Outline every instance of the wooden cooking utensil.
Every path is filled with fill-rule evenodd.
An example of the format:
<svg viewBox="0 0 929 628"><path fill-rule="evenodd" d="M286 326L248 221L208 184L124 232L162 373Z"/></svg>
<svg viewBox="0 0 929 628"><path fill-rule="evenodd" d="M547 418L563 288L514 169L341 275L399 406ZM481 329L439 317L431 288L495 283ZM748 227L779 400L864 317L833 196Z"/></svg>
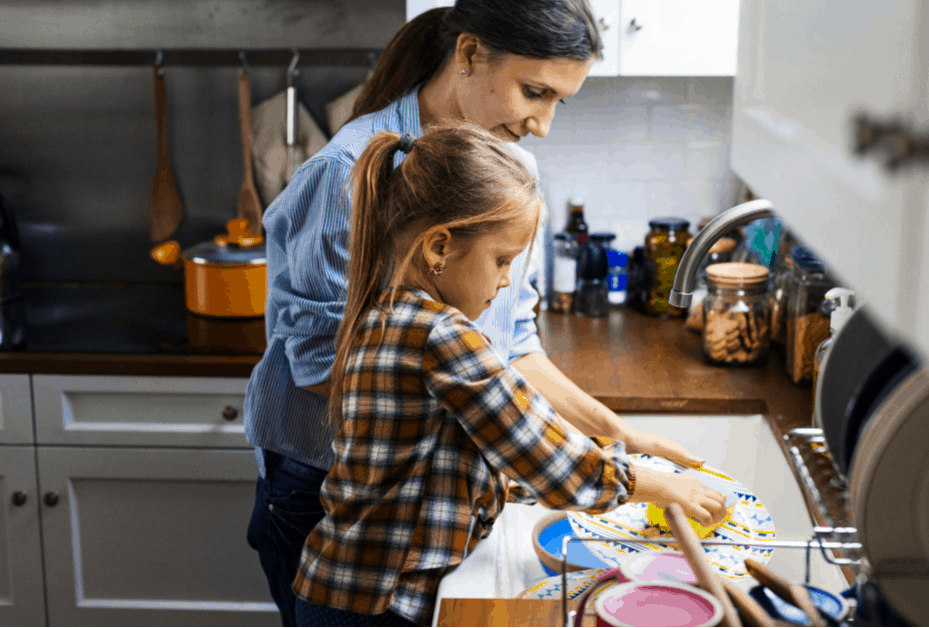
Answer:
<svg viewBox="0 0 929 628"><path fill-rule="evenodd" d="M703 550L692 527L679 504L672 503L665 510L666 519L676 540L693 571L701 588L713 595L719 602L723 609L723 616L722 625L738 627L742 625L737 613L730 600L719 575L714 571L706 561Z"/></svg>
<svg viewBox="0 0 929 628"><path fill-rule="evenodd" d="M261 236L261 225L262 209L253 175L251 137L251 90L250 77L247 71L243 69L239 81L239 110L243 152L244 180L238 200L238 217L248 220L249 231L252 236Z"/></svg>
<svg viewBox="0 0 929 628"><path fill-rule="evenodd" d="M152 242L158 242L166 240L175 232L180 223L183 211L182 202L169 160L168 150L166 99L165 79L161 68L154 68L154 92L158 158L149 209L150 235Z"/></svg>
<svg viewBox="0 0 929 628"><path fill-rule="evenodd" d="M784 600L794 605L804 612L810 620L812 626L827 626L826 622L822 618L817 608L811 599L805 587L793 583L771 569L752 559L746 559L745 563L748 571L758 582L769 589Z"/></svg>
<svg viewBox="0 0 929 628"><path fill-rule="evenodd" d="M720 578L721 581L734 606L736 607L743 619L747 620L749 626L753 626L766 627L778 625L775 621L759 603L746 593L741 590L727 578Z"/></svg>

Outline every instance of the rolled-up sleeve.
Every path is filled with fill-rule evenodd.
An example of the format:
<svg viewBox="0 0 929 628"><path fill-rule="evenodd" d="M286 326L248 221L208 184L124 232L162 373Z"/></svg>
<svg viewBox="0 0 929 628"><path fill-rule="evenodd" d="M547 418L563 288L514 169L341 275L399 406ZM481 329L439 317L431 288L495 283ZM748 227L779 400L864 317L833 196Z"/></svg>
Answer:
<svg viewBox="0 0 929 628"><path fill-rule="evenodd" d="M550 508L604 512L614 508L626 500L629 474L629 459L621 442L610 450L602 449L588 438L568 429L549 403L540 395L514 370L502 364L481 333L460 314L453 314L435 326L428 337L423 359L424 381L430 393L448 413L454 416L491 466L517 482L540 503Z"/></svg>
<svg viewBox="0 0 929 628"><path fill-rule="evenodd" d="M283 339L293 379L297 386L316 385L328 379L335 356L335 336L343 317L349 255L350 203L347 184L351 166L332 157L313 159L303 167L269 209L265 225L268 236L269 289L268 302L270 334Z"/></svg>

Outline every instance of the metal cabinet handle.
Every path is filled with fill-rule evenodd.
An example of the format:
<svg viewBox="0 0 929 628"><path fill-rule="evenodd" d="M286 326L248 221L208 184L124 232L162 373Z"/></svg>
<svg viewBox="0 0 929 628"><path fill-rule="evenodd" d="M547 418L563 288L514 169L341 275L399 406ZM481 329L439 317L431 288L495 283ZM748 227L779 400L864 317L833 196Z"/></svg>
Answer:
<svg viewBox="0 0 929 628"><path fill-rule="evenodd" d="M642 29L641 25L637 24L636 19L637 18L633 18L630 23L629 25L630 29L634 31L638 31Z"/></svg>
<svg viewBox="0 0 929 628"><path fill-rule="evenodd" d="M235 407L231 406L227 406L223 409L222 414L223 418L228 421L234 421L238 416L238 411Z"/></svg>
<svg viewBox="0 0 929 628"><path fill-rule="evenodd" d="M597 22L598 30L602 32L608 31L612 23L605 17L600 17Z"/></svg>
<svg viewBox="0 0 929 628"><path fill-rule="evenodd" d="M23 506L27 500L27 496L26 492L22 491L15 491L12 496L12 501L13 505L18 506Z"/></svg>
<svg viewBox="0 0 929 628"><path fill-rule="evenodd" d="M53 507L57 505L59 501L59 495L53 492L45 493L43 501L47 507Z"/></svg>

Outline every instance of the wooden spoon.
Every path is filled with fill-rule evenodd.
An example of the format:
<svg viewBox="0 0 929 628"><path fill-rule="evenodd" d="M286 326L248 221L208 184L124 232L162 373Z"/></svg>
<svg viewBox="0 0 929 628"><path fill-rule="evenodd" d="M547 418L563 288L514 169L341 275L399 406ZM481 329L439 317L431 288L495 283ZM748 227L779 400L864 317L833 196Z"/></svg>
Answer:
<svg viewBox="0 0 929 628"><path fill-rule="evenodd" d="M157 130L157 143L158 157L149 210L150 234L152 242L160 242L168 239L176 230L180 223L183 211L182 202L169 160L168 151L165 80L161 69L155 67L154 76L155 114Z"/></svg>
<svg viewBox="0 0 929 628"><path fill-rule="evenodd" d="M676 540L692 569L700 586L715 597L723 608L723 616L722 625L740 627L742 625L737 613L730 600L719 575L714 571L706 561L703 549L683 510L679 504L672 503L665 510L666 518Z"/></svg>
<svg viewBox="0 0 929 628"><path fill-rule="evenodd" d="M248 221L249 231L252 236L261 236L262 230L261 223L262 209L253 175L251 139L251 92L250 77L247 71L243 69L239 82L239 109L243 152L244 180L238 200L238 217Z"/></svg>
<svg viewBox="0 0 929 628"><path fill-rule="evenodd" d="M762 606L749 595L740 589L727 578L720 578L723 585L732 602L744 619L748 621L750 626L768 627L777 625L776 621L767 612Z"/></svg>

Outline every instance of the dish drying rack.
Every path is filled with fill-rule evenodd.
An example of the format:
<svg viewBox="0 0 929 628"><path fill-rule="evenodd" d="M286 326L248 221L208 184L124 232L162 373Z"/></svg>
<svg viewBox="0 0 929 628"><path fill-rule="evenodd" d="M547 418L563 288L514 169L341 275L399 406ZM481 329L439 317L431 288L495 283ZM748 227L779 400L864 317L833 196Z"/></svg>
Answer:
<svg viewBox="0 0 929 628"><path fill-rule="evenodd" d="M856 539L857 529L847 525L848 511L847 485L827 448L823 430L816 428L797 428L785 433L784 438L789 455L788 463L797 478L804 501L814 521L821 521L823 525L813 525L811 538L807 540L784 540L739 542L710 540L700 540L701 544L797 549L806 549L805 583L809 583L812 551L818 549L827 562L838 567L851 569L857 578L861 576L862 546ZM561 558L562 626L573 626L577 611L568 611L567 586L567 547L570 542L591 543L604 543L604 538L566 536L562 539ZM676 542L673 537L649 538L649 544L670 545ZM816 480L824 476L829 478L825 493L819 490Z"/></svg>

